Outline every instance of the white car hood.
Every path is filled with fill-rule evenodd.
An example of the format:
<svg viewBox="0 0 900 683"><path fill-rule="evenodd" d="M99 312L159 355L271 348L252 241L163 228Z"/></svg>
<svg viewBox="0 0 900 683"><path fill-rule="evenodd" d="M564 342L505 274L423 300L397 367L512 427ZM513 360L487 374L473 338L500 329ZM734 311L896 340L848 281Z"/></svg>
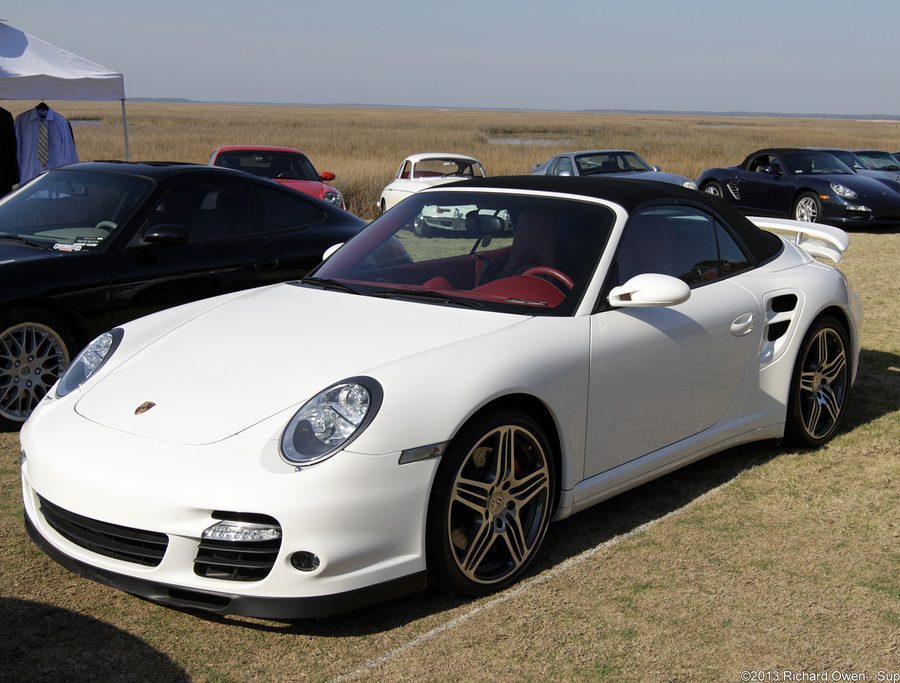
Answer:
<svg viewBox="0 0 900 683"><path fill-rule="evenodd" d="M508 327L526 319L519 316L406 301L381 299L289 285L248 292L193 319L142 348L105 376L87 384L74 409L86 418L118 430L172 442L198 445L222 440L282 410L302 404L328 386L343 379L369 373L382 364ZM134 411L145 402L154 402L154 407L138 415Z"/></svg>

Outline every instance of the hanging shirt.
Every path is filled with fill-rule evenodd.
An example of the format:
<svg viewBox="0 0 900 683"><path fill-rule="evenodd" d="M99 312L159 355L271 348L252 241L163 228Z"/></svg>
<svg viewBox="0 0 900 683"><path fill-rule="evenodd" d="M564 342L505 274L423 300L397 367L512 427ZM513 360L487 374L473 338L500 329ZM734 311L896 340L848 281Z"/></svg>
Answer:
<svg viewBox="0 0 900 683"><path fill-rule="evenodd" d="M77 154L71 128L67 119L48 107L45 118L48 137L48 158L46 169L41 166L38 155L38 138L42 118L35 107L18 115L15 122L20 181L23 184L47 170L78 161Z"/></svg>

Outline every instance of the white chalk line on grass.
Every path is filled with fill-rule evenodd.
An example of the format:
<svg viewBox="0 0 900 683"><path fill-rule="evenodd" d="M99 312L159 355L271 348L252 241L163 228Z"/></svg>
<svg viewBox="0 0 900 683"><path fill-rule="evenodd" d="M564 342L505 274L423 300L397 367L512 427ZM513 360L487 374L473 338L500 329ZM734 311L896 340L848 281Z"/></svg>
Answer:
<svg viewBox="0 0 900 683"><path fill-rule="evenodd" d="M454 628L468 621L479 614L506 602L529 590L536 585L547 582L571 568L591 558L598 553L643 532L664 521L686 511L715 494L732 482L728 481L692 500L683 506L638 526L631 530L613 537L568 559L545 571L500 593L492 599L396 647L377 657L369 659L355 669L331 679L335 683L342 683L359 677L383 665L402 654L417 647Z"/></svg>

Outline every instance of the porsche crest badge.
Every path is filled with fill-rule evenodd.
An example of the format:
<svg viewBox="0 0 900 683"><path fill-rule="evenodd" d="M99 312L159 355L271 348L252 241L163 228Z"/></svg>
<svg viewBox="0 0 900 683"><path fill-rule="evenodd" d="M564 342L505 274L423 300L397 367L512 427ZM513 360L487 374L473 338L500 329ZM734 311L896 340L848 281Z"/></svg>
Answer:
<svg viewBox="0 0 900 683"><path fill-rule="evenodd" d="M134 411L134 415L139 415L145 413L156 405L155 403L150 401L146 401L138 406Z"/></svg>

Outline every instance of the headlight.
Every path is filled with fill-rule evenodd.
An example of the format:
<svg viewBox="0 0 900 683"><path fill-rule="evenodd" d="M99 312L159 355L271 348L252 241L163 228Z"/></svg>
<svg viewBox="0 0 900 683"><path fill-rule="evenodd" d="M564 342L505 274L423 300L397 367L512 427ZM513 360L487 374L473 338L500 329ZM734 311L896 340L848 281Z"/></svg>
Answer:
<svg viewBox="0 0 900 683"><path fill-rule="evenodd" d="M682 182L682 186L688 189L697 190L697 186L695 182L691 180L686 180Z"/></svg>
<svg viewBox="0 0 900 683"><path fill-rule="evenodd" d="M291 463L305 465L316 463L330 456L356 438L371 422L380 407L383 393L380 384L371 378L357 377L343 381L324 390L307 402L292 418L282 435L281 450L284 457Z"/></svg>
<svg viewBox="0 0 900 683"><path fill-rule="evenodd" d="M103 365L113 353L120 343L124 335L124 331L120 328L116 328L101 335L88 344L77 356L63 375L57 385L56 396L61 399L79 387Z"/></svg>
<svg viewBox="0 0 900 683"><path fill-rule="evenodd" d="M342 208L344 204L342 196L338 191L334 190L330 190L325 192L323 196L323 200L331 204Z"/></svg>
<svg viewBox="0 0 900 683"><path fill-rule="evenodd" d="M839 196L846 199L853 199L857 197L857 193L849 188L839 183L833 182L830 185L832 190Z"/></svg>

